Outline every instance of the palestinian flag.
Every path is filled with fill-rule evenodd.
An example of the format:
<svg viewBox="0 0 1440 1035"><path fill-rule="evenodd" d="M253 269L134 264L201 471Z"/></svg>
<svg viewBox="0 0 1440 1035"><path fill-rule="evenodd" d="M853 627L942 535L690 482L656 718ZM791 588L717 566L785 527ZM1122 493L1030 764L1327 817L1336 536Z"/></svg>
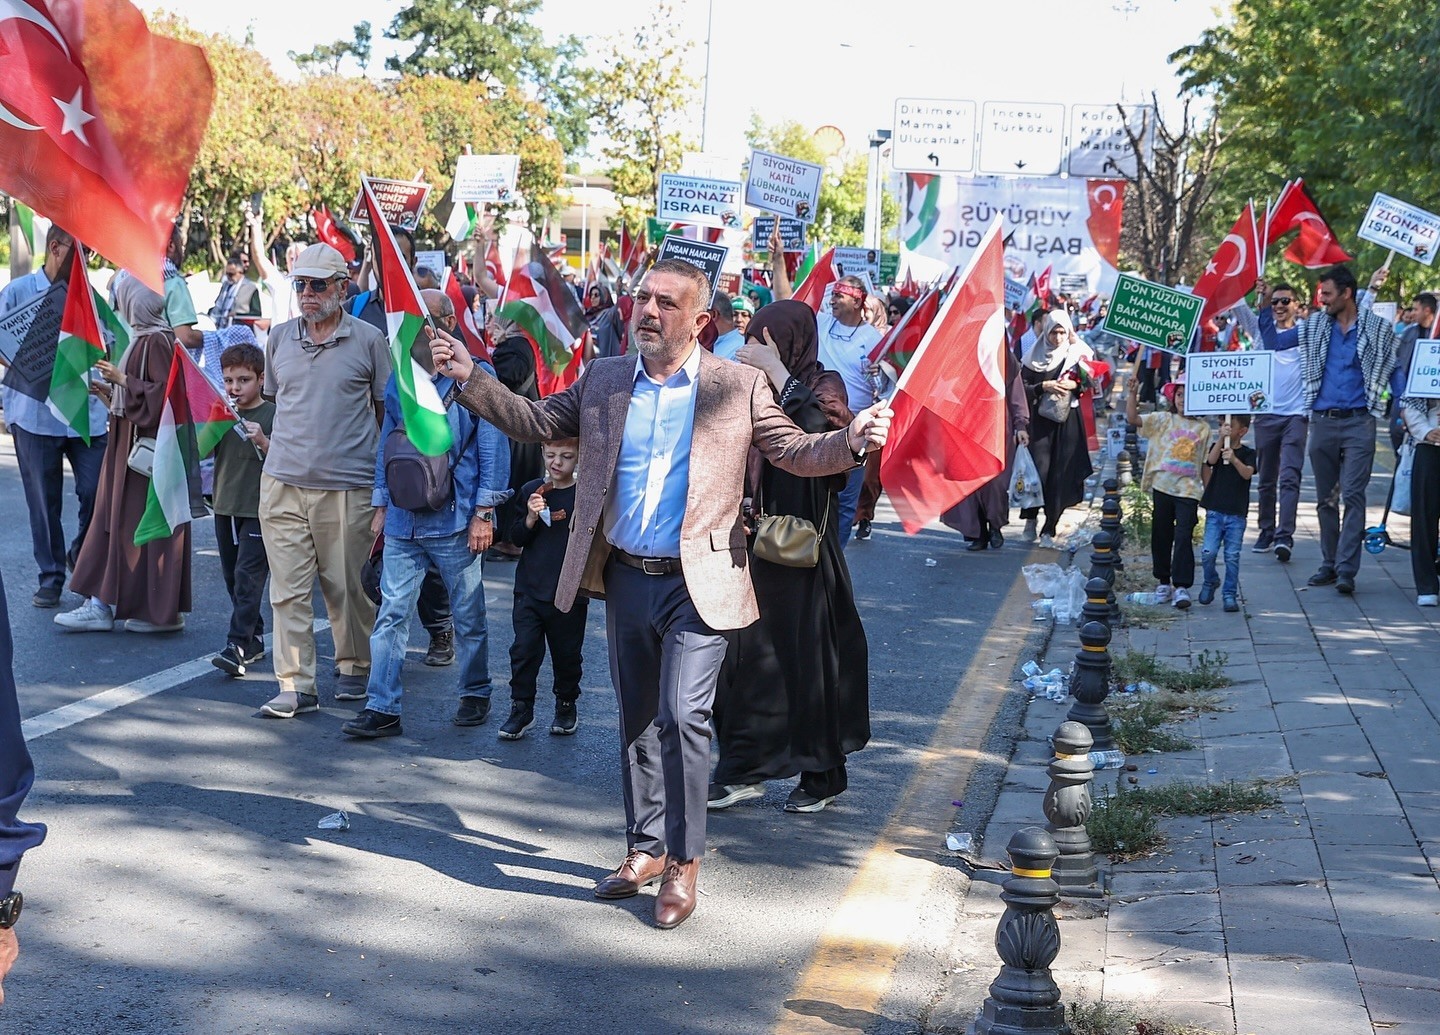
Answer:
<svg viewBox="0 0 1440 1035"><path fill-rule="evenodd" d="M428 316L410 270L400 254L393 233L383 218L367 179L362 179L362 188L374 232L375 260L379 267L394 370L406 436L418 451L431 457L447 454L454 443L444 405L427 371L413 358L412 351Z"/></svg>
<svg viewBox="0 0 1440 1035"><path fill-rule="evenodd" d="M447 270L443 289L453 306L457 321L457 327L468 351L473 358L490 361L491 351L480 328L476 322L474 314L466 300L457 276L449 275Z"/></svg>
<svg viewBox="0 0 1440 1035"><path fill-rule="evenodd" d="M185 348L177 346L174 350L165 392L160 424L155 437L153 469L148 488L146 506L134 534L134 546L142 546L148 542L169 537L192 517L191 478L198 479L199 461L211 452L238 421L235 412L189 356Z"/></svg>
<svg viewBox="0 0 1440 1035"><path fill-rule="evenodd" d="M497 315L515 324L534 347L537 359L537 380L541 396L552 394L566 387L578 378L583 364L582 343L588 328L578 300L541 249L532 245L527 263L516 262Z"/></svg>
<svg viewBox="0 0 1440 1035"><path fill-rule="evenodd" d="M128 325L114 310L100 293L91 286L91 296L104 334L108 345L108 358L110 362L118 365L130 343L132 332Z"/></svg>
<svg viewBox="0 0 1440 1035"><path fill-rule="evenodd" d="M829 249L817 260L812 261L808 256L806 262L797 273L795 282L797 285L792 296L795 300L802 301L818 314L823 304L826 288L838 280L834 267L833 249ZM811 251L812 257L815 250L813 245Z"/></svg>
<svg viewBox="0 0 1440 1035"><path fill-rule="evenodd" d="M889 329L869 355L870 362L888 364L897 375L908 365L937 315L942 301L942 292L931 289L908 309L898 322Z"/></svg>
<svg viewBox="0 0 1440 1035"><path fill-rule="evenodd" d="M15 222L28 253L25 258L37 267L43 264L46 251L46 239L50 225L50 221L36 214L34 210L12 197L10 202Z"/></svg>
<svg viewBox="0 0 1440 1035"><path fill-rule="evenodd" d="M473 234L479 221L477 206L470 202L455 202L453 206L445 227L446 232L456 242L469 240Z"/></svg>
<svg viewBox="0 0 1440 1035"><path fill-rule="evenodd" d="M912 251L917 250L934 231L939 223L939 198L942 178L937 174L907 173L904 182L904 216L900 232L905 248Z"/></svg>
<svg viewBox="0 0 1440 1035"><path fill-rule="evenodd" d="M48 400L67 425L77 433L86 445L90 445L89 393L89 371L97 361L107 356L88 277L83 245L75 243Z"/></svg>

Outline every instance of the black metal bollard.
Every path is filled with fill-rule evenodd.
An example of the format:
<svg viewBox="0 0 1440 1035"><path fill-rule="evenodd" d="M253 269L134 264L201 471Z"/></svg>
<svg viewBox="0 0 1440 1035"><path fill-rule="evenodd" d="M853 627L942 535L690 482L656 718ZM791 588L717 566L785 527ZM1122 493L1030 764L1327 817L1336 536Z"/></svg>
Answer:
<svg viewBox="0 0 1440 1035"><path fill-rule="evenodd" d="M1113 539L1109 533L1102 530L1092 538L1091 566L1086 578L1103 578L1107 584L1107 600L1109 604L1112 622L1121 618L1121 612L1113 590L1116 577L1116 556Z"/></svg>
<svg viewBox="0 0 1440 1035"><path fill-rule="evenodd" d="M1095 885L1098 879L1098 870L1085 824L1091 812L1091 784L1095 767L1089 756L1093 743L1093 736L1083 723L1067 720L1058 727L1053 736L1054 757L1046 769L1051 781L1042 803L1048 829L1060 853L1053 867L1053 879L1063 888L1081 888Z"/></svg>
<svg viewBox="0 0 1440 1035"><path fill-rule="evenodd" d="M1085 586L1086 600L1081 613L1081 624L1097 622L1113 632L1111 610L1110 605L1113 600L1113 591L1103 578L1096 577L1088 580Z"/></svg>
<svg viewBox="0 0 1440 1035"><path fill-rule="evenodd" d="M1052 866L1060 854L1051 836L1038 826L1019 830L1007 845L1013 872L1004 882L1002 897L1007 907L998 924L994 946L1003 963L974 1025L975 1035L1020 1035L1027 1032L1048 1035L1071 1035L1059 989L1049 971L1061 947L1060 931L1052 910L1059 903L1058 886L1052 878Z"/></svg>
<svg viewBox="0 0 1440 1035"><path fill-rule="evenodd" d="M1110 691L1111 661L1108 651L1111 634L1108 627L1098 622L1087 622L1080 630L1081 649L1076 653L1074 673L1071 684L1071 693L1075 700L1066 718L1084 724L1092 734L1094 752L1108 752L1116 749L1113 733L1104 703Z"/></svg>

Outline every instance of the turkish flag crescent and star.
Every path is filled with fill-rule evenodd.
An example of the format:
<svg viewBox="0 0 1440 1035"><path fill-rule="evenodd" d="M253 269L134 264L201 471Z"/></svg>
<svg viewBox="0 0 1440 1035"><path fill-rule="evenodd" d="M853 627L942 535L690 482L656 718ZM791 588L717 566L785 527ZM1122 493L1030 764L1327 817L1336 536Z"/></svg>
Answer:
<svg viewBox="0 0 1440 1035"><path fill-rule="evenodd" d="M951 290L900 379L891 401L894 416L881 463L881 480L906 532L912 534L1003 472L1006 456L1004 271L1001 220L993 222L963 275Z"/></svg>
<svg viewBox="0 0 1440 1035"><path fill-rule="evenodd" d="M1268 220L1265 235L1267 245L1272 244L1288 232L1298 229L1299 233L1283 254L1287 260L1311 269L1321 268L1354 260L1339 244L1334 233L1301 179L1297 179L1284 188Z"/></svg>
<svg viewBox="0 0 1440 1035"><path fill-rule="evenodd" d="M163 291L162 267L169 238L208 121L213 95L213 77L203 49L150 33L141 12L127 0L0 0L0 161L0 188L51 220L157 291Z"/></svg>
<svg viewBox="0 0 1440 1035"><path fill-rule="evenodd" d="M1206 266L1205 272L1197 281L1192 290L1193 294L1207 300L1200 317L1201 323L1237 304L1254 286L1260 274L1260 248L1254 216L1253 202L1247 205Z"/></svg>

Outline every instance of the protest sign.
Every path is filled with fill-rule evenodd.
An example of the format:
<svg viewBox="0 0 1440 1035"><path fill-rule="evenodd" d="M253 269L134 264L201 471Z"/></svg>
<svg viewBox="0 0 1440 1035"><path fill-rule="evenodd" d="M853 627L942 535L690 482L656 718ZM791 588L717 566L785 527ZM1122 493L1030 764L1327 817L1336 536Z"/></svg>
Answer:
<svg viewBox="0 0 1440 1035"><path fill-rule="evenodd" d="M1420 398L1440 398L1440 338L1418 339L1414 344L1414 350L1404 395Z"/></svg>
<svg viewBox="0 0 1440 1035"><path fill-rule="evenodd" d="M721 274L718 283L718 289L734 299L739 295L742 283L742 277L740 273L729 272Z"/></svg>
<svg viewBox="0 0 1440 1035"><path fill-rule="evenodd" d="M1246 413L1257 414L1271 413L1273 408L1273 353L1267 350L1232 352L1192 353L1186 359L1185 412L1193 415Z"/></svg>
<svg viewBox="0 0 1440 1035"><path fill-rule="evenodd" d="M739 228L741 224L741 184L736 181L663 173L659 176L657 191L657 219L666 222L729 228Z"/></svg>
<svg viewBox="0 0 1440 1035"><path fill-rule="evenodd" d="M1028 290L1027 284L1010 278L1006 276L1004 284L1004 308L1018 312L1024 300Z"/></svg>
<svg viewBox="0 0 1440 1035"><path fill-rule="evenodd" d="M1434 262L1437 249L1440 245L1440 217L1377 191L1357 233L1359 237L1429 266Z"/></svg>
<svg viewBox="0 0 1440 1035"><path fill-rule="evenodd" d="M768 253L770 240L776 219L779 218L783 250L796 253L805 251L806 231L806 223L798 219L766 215L755 217L752 226L752 238L755 250Z"/></svg>
<svg viewBox="0 0 1440 1035"><path fill-rule="evenodd" d="M1396 322L1398 311L1398 302L1372 302L1371 307L1372 314L1392 324Z"/></svg>
<svg viewBox="0 0 1440 1035"><path fill-rule="evenodd" d="M462 155L457 160L451 199L457 202L478 202L504 203L513 200L518 172L519 155Z"/></svg>
<svg viewBox="0 0 1440 1035"><path fill-rule="evenodd" d="M371 178L368 181L387 223L414 232L420 221L431 186L425 183ZM369 223L369 217L361 190L357 195L349 216L351 222Z"/></svg>
<svg viewBox="0 0 1440 1035"><path fill-rule="evenodd" d="M1129 274L1120 274L1103 326L1104 331L1159 349L1181 355L1187 355L1206 299Z"/></svg>
<svg viewBox="0 0 1440 1035"><path fill-rule="evenodd" d="M4 386L39 401L45 401L49 393L66 297L66 285L58 281L43 295L0 318L0 353L4 354L7 364L3 379Z"/></svg>
<svg viewBox="0 0 1440 1035"><path fill-rule="evenodd" d="M449 267L444 251L434 250L436 251L420 251L415 253L415 267L429 269L437 279L443 279L444 271Z"/></svg>
<svg viewBox="0 0 1440 1035"><path fill-rule="evenodd" d="M899 253L882 252L880 258L880 283L893 285L897 282L899 267Z"/></svg>
<svg viewBox="0 0 1440 1035"><path fill-rule="evenodd" d="M681 259L694 265L703 271L710 283L711 291L707 304L713 299L728 251L727 246L691 240L668 234L661 242L656 258L657 262L667 259Z"/></svg>
<svg viewBox="0 0 1440 1035"><path fill-rule="evenodd" d="M764 211L797 218L807 223L815 221L823 166L754 149L751 154L744 196L744 204Z"/></svg>
<svg viewBox="0 0 1440 1035"><path fill-rule="evenodd" d="M877 250L857 247L835 247L833 251L832 261L837 277L846 275L857 276L868 275L872 284L878 284L880 280L880 254Z"/></svg>

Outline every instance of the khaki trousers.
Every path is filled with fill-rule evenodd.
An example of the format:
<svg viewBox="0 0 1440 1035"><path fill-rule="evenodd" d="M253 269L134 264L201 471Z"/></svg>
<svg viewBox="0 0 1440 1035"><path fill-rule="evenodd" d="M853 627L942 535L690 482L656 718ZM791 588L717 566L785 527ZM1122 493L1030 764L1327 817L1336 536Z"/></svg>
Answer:
<svg viewBox="0 0 1440 1035"><path fill-rule="evenodd" d="M262 473L259 518L271 572L270 587L274 634L273 664L280 690L316 694L316 654L312 597L317 576L329 616L338 670L343 675L368 676L371 660L369 644L377 609L362 590L361 571L373 544L371 490L316 490L290 486Z"/></svg>

